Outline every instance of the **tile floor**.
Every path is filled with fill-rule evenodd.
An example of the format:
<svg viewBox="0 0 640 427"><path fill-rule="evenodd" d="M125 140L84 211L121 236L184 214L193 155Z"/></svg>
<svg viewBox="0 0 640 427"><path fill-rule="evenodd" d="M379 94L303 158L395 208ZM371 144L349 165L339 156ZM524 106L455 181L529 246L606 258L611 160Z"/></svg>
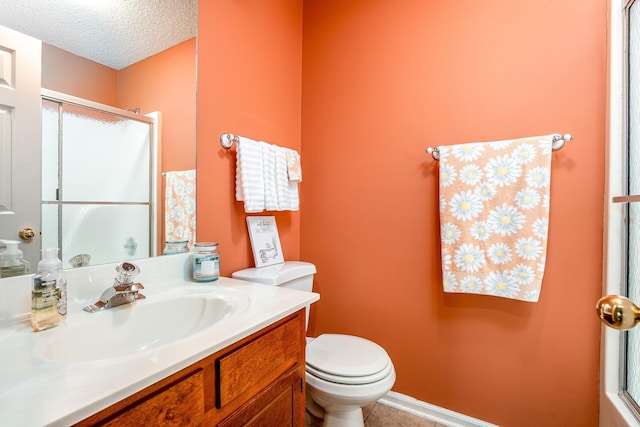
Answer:
<svg viewBox="0 0 640 427"><path fill-rule="evenodd" d="M363 414L365 423L365 427L447 427L446 425L440 424L382 404L378 403L374 403L363 408ZM311 417L307 419L308 427L321 427L321 420Z"/></svg>
<svg viewBox="0 0 640 427"><path fill-rule="evenodd" d="M379 403L374 403L363 408L363 412L365 423L365 427L394 427L398 426L407 427L447 427L447 426L426 419Z"/></svg>

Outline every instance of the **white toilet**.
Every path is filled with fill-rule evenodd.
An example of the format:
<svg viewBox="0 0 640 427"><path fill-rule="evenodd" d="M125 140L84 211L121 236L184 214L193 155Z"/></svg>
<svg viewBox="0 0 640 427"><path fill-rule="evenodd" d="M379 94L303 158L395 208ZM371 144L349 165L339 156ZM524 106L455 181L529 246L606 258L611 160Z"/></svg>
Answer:
<svg viewBox="0 0 640 427"><path fill-rule="evenodd" d="M306 361L307 409L314 417L323 418L323 426L332 427L364 426L362 410L363 406L375 402L391 390L396 378L394 367L386 351L375 343L360 337L338 334L323 334L316 338L307 338ZM311 292L316 269L314 265L306 262L289 261L280 264L259 268L251 268L232 273L233 278L265 284L280 286ZM307 326L310 307L307 307Z"/></svg>

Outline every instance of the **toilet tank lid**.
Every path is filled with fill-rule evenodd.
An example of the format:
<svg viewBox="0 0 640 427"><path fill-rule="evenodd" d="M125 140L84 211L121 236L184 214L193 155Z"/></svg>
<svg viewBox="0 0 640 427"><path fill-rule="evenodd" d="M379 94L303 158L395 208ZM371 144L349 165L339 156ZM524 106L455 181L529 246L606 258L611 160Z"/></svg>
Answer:
<svg viewBox="0 0 640 427"><path fill-rule="evenodd" d="M258 268L249 268L232 273L232 278L270 285L280 285L289 281L316 273L316 269L315 265L307 262L297 261L285 261L284 263Z"/></svg>

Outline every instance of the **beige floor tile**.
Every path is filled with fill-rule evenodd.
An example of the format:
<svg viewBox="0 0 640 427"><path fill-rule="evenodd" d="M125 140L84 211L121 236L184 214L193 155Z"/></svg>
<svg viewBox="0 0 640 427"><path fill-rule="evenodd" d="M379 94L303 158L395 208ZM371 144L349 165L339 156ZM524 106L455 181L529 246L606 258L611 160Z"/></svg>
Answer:
<svg viewBox="0 0 640 427"><path fill-rule="evenodd" d="M375 404L369 414L365 418L365 426L370 427L436 427L436 423L428 420L396 409L382 404Z"/></svg>
<svg viewBox="0 0 640 427"><path fill-rule="evenodd" d="M376 405L375 401L374 403L372 403L363 407L362 409L364 421L366 422L366 421L372 412L374 408Z"/></svg>

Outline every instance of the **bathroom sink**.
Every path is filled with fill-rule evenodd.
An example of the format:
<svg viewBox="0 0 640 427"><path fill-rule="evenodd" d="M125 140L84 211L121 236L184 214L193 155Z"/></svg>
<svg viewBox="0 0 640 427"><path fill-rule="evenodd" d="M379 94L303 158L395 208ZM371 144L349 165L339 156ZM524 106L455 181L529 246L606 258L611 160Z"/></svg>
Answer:
<svg viewBox="0 0 640 427"><path fill-rule="evenodd" d="M228 295L196 293L154 299L152 298L94 313L82 313L68 318L66 323L58 327L39 333L44 335L39 354L46 359L67 362L93 361L123 357L138 354L143 351L176 342L212 327L235 313L246 310L248 303L244 295Z"/></svg>

